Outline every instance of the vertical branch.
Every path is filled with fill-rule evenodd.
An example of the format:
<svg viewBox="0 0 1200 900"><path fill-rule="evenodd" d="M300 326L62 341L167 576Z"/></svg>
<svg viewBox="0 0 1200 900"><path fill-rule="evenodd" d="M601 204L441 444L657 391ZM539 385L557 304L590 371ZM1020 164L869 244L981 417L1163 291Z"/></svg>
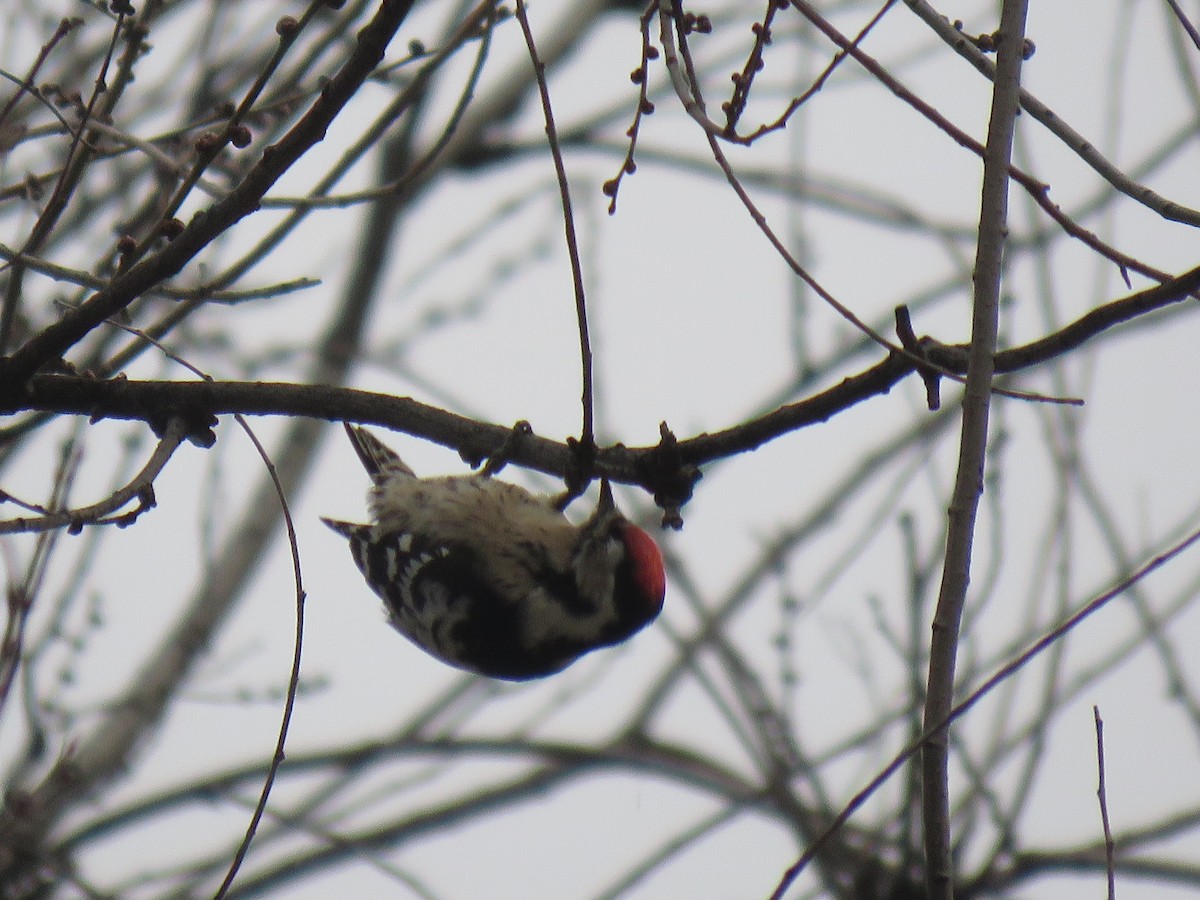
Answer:
<svg viewBox="0 0 1200 900"><path fill-rule="evenodd" d="M592 357L588 332L586 303L581 264L566 171L552 111L550 96L545 76L545 64L539 57L523 0L516 0L516 15L524 36L537 83L544 114L545 128L553 159L562 202L567 248L571 265L581 353L582 401L583 410L580 444L586 454L595 447Z"/></svg>
<svg viewBox="0 0 1200 900"><path fill-rule="evenodd" d="M1007 216L1008 172L1019 102L1019 84L1028 0L1004 0L998 37L998 59L984 165L979 234L973 285L973 323L963 407L963 420L956 480L948 512L947 547L940 590L933 622L924 724L929 737L923 752L923 808L928 893L932 900L949 900L953 897L948 774L948 728L943 725L952 708L954 679L959 630L969 579L974 528L983 482L991 389L998 330L1000 285Z"/></svg>
<svg viewBox="0 0 1200 900"><path fill-rule="evenodd" d="M1093 706L1097 748L1098 780L1097 794L1100 808L1106 853L1107 895L1108 900L1115 900L1115 876L1114 845L1107 805L1103 735L1103 725L1098 706Z"/></svg>

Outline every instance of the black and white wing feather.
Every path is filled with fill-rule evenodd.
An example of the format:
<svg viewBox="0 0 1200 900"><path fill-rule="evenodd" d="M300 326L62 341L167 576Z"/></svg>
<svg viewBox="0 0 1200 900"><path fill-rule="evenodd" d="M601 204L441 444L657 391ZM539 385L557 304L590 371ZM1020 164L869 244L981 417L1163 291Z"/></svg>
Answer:
<svg viewBox="0 0 1200 900"><path fill-rule="evenodd" d="M563 669L581 652L574 642L549 640L529 647L524 611L496 592L479 570L478 562L469 549L435 544L411 533L378 533L375 526L324 519L325 524L348 539L354 561L384 605L391 625L420 648L449 664L493 677L515 680L543 677Z"/></svg>

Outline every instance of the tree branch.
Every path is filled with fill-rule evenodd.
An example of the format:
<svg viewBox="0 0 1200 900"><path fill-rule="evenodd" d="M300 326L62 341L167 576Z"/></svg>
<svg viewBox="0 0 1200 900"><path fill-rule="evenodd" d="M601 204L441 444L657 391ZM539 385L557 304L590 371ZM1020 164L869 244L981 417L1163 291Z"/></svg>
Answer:
<svg viewBox="0 0 1200 900"><path fill-rule="evenodd" d="M978 247L975 265L972 333L969 347L960 451L954 489L948 513L948 531L943 574L932 629L924 725L928 738L923 748L923 820L925 829L926 883L931 900L953 900L954 889L951 851L947 720L953 707L953 688L960 627L969 581L976 515L982 492L995 355L999 328L1000 293L1008 202L1008 175L1015 130L1027 0L1004 0L998 37L999 51L983 176Z"/></svg>

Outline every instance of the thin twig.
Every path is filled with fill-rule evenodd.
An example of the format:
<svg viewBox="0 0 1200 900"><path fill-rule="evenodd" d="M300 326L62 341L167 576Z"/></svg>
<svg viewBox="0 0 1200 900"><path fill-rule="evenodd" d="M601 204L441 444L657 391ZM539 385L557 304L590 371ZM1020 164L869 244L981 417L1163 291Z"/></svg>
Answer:
<svg viewBox="0 0 1200 900"><path fill-rule="evenodd" d="M298 541L286 494L275 466L268 453L243 416L237 415L235 419L251 441L264 464L276 490L291 552L296 604L295 631L291 669L275 748L258 800L242 841L214 898L218 900L226 895L245 857L266 809L269 796L280 767L285 758L285 745L299 687L306 593L303 587Z"/></svg>
<svg viewBox="0 0 1200 900"><path fill-rule="evenodd" d="M1193 43L1196 48L1200 51L1200 33L1195 26L1188 18L1179 5L1175 0L1166 0L1166 1Z"/></svg>
<svg viewBox="0 0 1200 900"><path fill-rule="evenodd" d="M88 506L71 509L52 509L35 518L21 517L0 521L0 534L38 532L67 528L73 532L80 530L84 524L115 524L123 527L129 525L141 514L154 506L153 482L187 435L188 427L182 419L174 418L167 425L157 447L141 471L126 484L101 501ZM134 499L139 500L139 506L121 515L105 518Z"/></svg>
<svg viewBox="0 0 1200 900"><path fill-rule="evenodd" d="M226 895L244 859L265 811L267 802L280 766L285 758L284 749L299 687L304 618L305 601L298 541L286 494L272 459L244 416L235 413L234 419L246 434L263 462L277 495L291 553L296 601L295 635L291 668L276 745L259 797L247 829L214 899L219 900ZM212 377L149 336L139 333L141 338L150 342L169 358L207 382L213 382ZM134 329L113 322L116 327L136 333Z"/></svg>
<svg viewBox="0 0 1200 900"><path fill-rule="evenodd" d="M71 130L71 137L61 171L50 197L34 224L22 248L22 252L38 253L62 214L91 155L91 148L84 139L87 123L99 113L101 117L110 110L116 98L111 92L102 106L100 98L108 92L107 75L124 22L125 12L120 10L117 15L111 38L77 129ZM0 353L6 353L21 300L24 270L20 265L14 265L11 269L0 312Z"/></svg>
<svg viewBox="0 0 1200 900"><path fill-rule="evenodd" d="M18 89L0 111L0 126L2 126L21 98L27 93L45 102L35 82L35 78L56 45L71 31L81 23L80 19L63 17L60 21L54 33L47 42L43 44L35 60L23 79L13 79L18 85ZM48 105L53 111L53 104ZM67 128L74 133L73 129Z"/></svg>
<svg viewBox="0 0 1200 900"><path fill-rule="evenodd" d="M586 455L595 449L592 351L589 340L586 302L581 263L565 166L553 116L550 96L545 76L545 65L539 57L523 0L516 0L516 15L523 33L538 87L543 111L546 131L560 191L567 248L571 267L580 345L582 389L582 421L580 444Z"/></svg>
<svg viewBox="0 0 1200 900"><path fill-rule="evenodd" d="M28 618L44 580L48 564L61 532L46 531L39 534L24 577L19 584L9 586L7 593L7 609L8 615L0 645L0 714L4 709L13 683L25 656L23 648ZM64 504L80 467L81 455L75 443L70 442L64 447L47 507L53 511Z"/></svg>
<svg viewBox="0 0 1200 900"><path fill-rule="evenodd" d="M1097 794L1102 822L1106 854L1107 894L1108 900L1115 900L1115 861L1114 842L1111 830L1107 804L1103 734L1103 725L1098 706L1094 704L1093 708L1097 748L1098 780Z"/></svg>

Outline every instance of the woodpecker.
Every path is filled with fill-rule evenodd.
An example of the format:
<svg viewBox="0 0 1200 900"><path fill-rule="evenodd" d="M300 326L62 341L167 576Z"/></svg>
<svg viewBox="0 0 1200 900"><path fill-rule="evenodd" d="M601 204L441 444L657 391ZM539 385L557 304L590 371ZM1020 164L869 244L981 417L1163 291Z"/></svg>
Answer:
<svg viewBox="0 0 1200 900"><path fill-rule="evenodd" d="M424 651L457 668L499 679L526 680L555 674L589 651L623 642L658 617L666 590L663 558L653 539L616 510L609 483L602 479L599 505L583 525L574 525L548 498L483 474L418 478L399 456L365 429L346 423L345 430L372 483L368 496L371 524L359 524L323 518L326 525L349 540L353 558L373 591L383 600L390 624Z"/></svg>

